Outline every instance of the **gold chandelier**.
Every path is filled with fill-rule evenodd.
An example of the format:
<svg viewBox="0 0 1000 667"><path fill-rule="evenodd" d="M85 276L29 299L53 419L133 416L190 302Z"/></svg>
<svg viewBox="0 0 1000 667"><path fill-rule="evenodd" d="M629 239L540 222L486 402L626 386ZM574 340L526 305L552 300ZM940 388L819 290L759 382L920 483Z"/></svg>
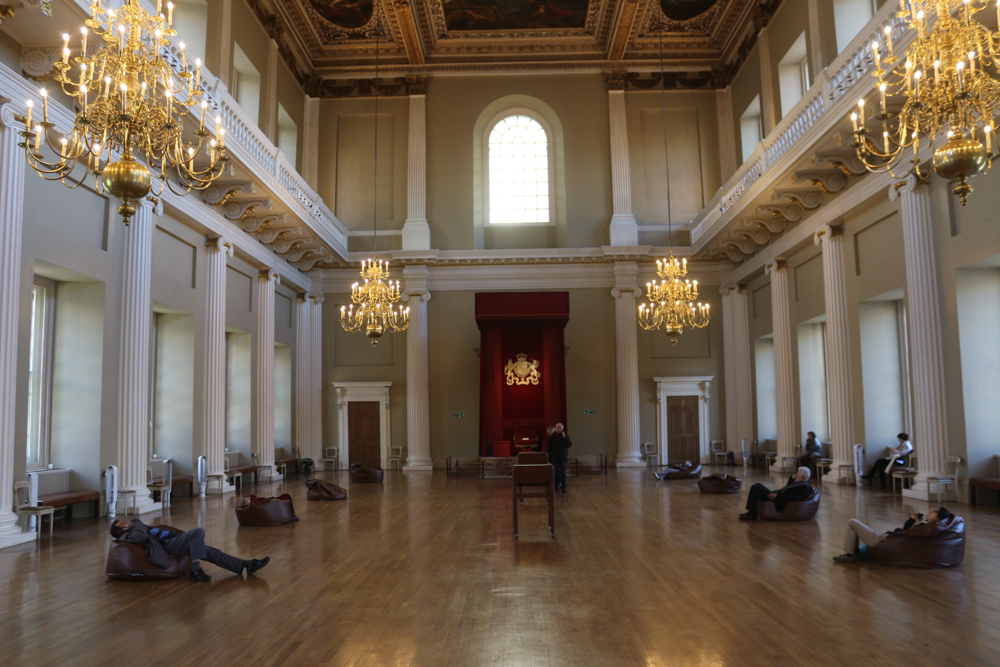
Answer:
<svg viewBox="0 0 1000 667"><path fill-rule="evenodd" d="M678 262L672 251L672 218L670 208L669 163L667 156L667 134L665 80L663 66L662 25L659 36L661 91L661 97L668 198L667 209L669 257L656 262L659 281L654 280L646 284L648 304L640 304L638 311L639 324L646 330L663 330L675 346L685 326L692 328L703 328L709 323L710 316L708 304L697 303L698 295L697 281L685 280L687 273L686 258Z"/></svg>
<svg viewBox="0 0 1000 667"><path fill-rule="evenodd" d="M997 153L993 151L994 114L1000 101L1000 82L996 73L1000 62L1000 32L993 32L972 17L989 6L988 0L901 0L898 15L917 35L903 59L894 55L891 28L885 27L885 57L881 57L879 40L873 41L875 89L879 91L879 110L866 112L864 99L859 100L857 112L851 114L858 157L872 173L890 171L894 177L904 178L915 173L920 179L929 176L930 169L920 167L927 154L921 154L921 142L930 153L932 170L942 177L957 183L952 191L964 206L973 189L967 179L979 173L987 173ZM902 93L903 105L897 112L887 105L887 97ZM945 143L938 147L939 133L944 135ZM1000 5L998 1L996 8L1000 21Z"/></svg>
<svg viewBox="0 0 1000 667"><path fill-rule="evenodd" d="M341 306L340 323L347 332L362 330L371 340L372 345L377 345L378 339L386 332L393 333L407 330L410 307L394 306L401 296L399 281L391 282L389 271L389 261L377 259L377 177L379 50L378 25L378 7L374 14L376 21L376 56L374 90L374 112L375 118L374 141L374 180L375 192L373 212L373 236L374 250L372 259L362 261L360 274L364 282L352 284L351 306Z"/></svg>
<svg viewBox="0 0 1000 667"><path fill-rule="evenodd" d="M168 1L166 18L158 0L156 16L151 16L134 0L129 0L118 10L101 8L100 0L93 0L90 17L81 29L81 54L70 59L70 35L63 34L62 60L56 63L55 81L61 85L63 92L75 100L78 109L70 136L56 132L48 117L48 91L41 89L43 116L41 122L32 122L33 102L29 99L25 116L16 118L24 123L23 146L28 163L46 180L59 180L68 188L78 187L89 174L95 176L95 187L122 201L117 210L127 226L136 211L134 203L150 195L161 195L165 184L178 195L206 188L223 173L227 160L222 119L216 115L214 136L204 128L208 103L201 100L201 59L196 60L193 72L188 67L184 46L181 42L181 70L177 73L162 55L176 33L172 28L173 3ZM197 129L185 136L184 116L193 108L200 108L200 120ZM100 44L92 54L88 54L88 36ZM75 179L73 172L82 163L87 171ZM158 190L153 191L152 176L160 181ZM55 155L50 158L42 154L43 147Z"/></svg>

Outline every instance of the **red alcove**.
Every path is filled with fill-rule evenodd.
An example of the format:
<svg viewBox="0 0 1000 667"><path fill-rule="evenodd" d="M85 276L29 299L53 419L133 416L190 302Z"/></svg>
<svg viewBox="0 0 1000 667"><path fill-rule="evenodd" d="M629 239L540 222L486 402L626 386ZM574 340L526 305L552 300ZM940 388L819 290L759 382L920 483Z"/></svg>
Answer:
<svg viewBox="0 0 1000 667"><path fill-rule="evenodd" d="M493 443L499 441L515 442L515 436L529 432L534 425L540 441L544 442L544 427L560 422L566 424L565 358L564 328L569 318L569 295L565 292L536 292L502 293L476 293L476 319L481 332L480 405L480 436L479 451L481 456L493 456ZM510 360L516 361L519 353L527 354L527 361L538 360L540 377L538 385L508 385L504 368ZM511 447L511 455L517 451Z"/></svg>

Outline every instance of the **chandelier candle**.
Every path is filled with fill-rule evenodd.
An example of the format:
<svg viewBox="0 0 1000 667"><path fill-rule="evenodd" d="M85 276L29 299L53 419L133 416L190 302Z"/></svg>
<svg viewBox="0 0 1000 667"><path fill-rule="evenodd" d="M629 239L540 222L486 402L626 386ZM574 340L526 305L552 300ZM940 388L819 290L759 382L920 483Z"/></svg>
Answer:
<svg viewBox="0 0 1000 667"><path fill-rule="evenodd" d="M151 16L134 0L129 0L116 12L102 9L99 0L90 5L91 17L81 29L81 55L71 58L68 34L63 34L63 59L56 63L54 80L68 97L76 99L78 108L69 140L48 119L48 92L42 88L43 122L34 126L31 119L33 102L29 99L25 116L16 118L24 123L23 146L28 163L46 180L60 180L66 187L75 188L92 174L98 189L122 201L118 211L127 226L136 211L134 203L146 197L155 201L166 186L178 196L209 187L224 171L227 164L221 122L217 122L215 137L204 129L204 115L207 108L200 85L200 61L196 61L195 73L188 72L182 44L181 72L175 71L169 60L170 39L178 34L171 28L172 4L168 3L169 17ZM185 139L184 124L188 111L200 104L202 119L190 140ZM93 54L87 53L90 35L99 43ZM71 80L70 73L78 68L78 80ZM182 84L175 89L174 77L181 78ZM42 155L43 148L54 155Z"/></svg>

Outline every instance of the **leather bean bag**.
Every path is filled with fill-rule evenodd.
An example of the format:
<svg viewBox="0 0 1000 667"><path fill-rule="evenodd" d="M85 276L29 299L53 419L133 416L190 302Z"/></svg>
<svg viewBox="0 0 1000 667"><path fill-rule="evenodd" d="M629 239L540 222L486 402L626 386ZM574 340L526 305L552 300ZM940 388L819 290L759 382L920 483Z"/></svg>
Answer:
<svg viewBox="0 0 1000 667"><path fill-rule="evenodd" d="M346 499L347 495L346 490L336 485L326 481L317 479L306 480L307 492L307 500L329 501Z"/></svg>
<svg viewBox="0 0 1000 667"><path fill-rule="evenodd" d="M962 517L953 516L946 519L931 523L916 526L908 530L894 533L878 544L867 545L869 554L876 563L882 564L926 569L956 567L963 561L965 553L965 527Z"/></svg>
<svg viewBox="0 0 1000 667"><path fill-rule="evenodd" d="M784 510L779 513L774 502L770 500L760 501L758 505L758 515L762 520L783 521L804 521L813 519L817 513L820 502L821 492L821 487L815 485L811 496L805 500L788 502Z"/></svg>
<svg viewBox="0 0 1000 667"><path fill-rule="evenodd" d="M696 479L700 478L702 470L702 465L699 463L686 470L680 470L669 473L662 479L666 480L673 480Z"/></svg>
<svg viewBox="0 0 1000 667"><path fill-rule="evenodd" d="M725 474L722 476L713 475L699 479L698 484L701 493L712 494L724 494L739 493L741 486L741 479Z"/></svg>
<svg viewBox="0 0 1000 667"><path fill-rule="evenodd" d="M190 571L191 561L189 556L178 557L174 556L169 556L169 564L167 568L160 568L149 561L146 556L145 549L142 545L122 542L112 542L109 551L106 566L106 574L109 579L136 581L158 581L182 578L186 578ZM177 533L184 532L170 526L161 525L157 528L168 529Z"/></svg>
<svg viewBox="0 0 1000 667"><path fill-rule="evenodd" d="M381 484L383 480L383 469L376 466L370 467L364 466L359 463L354 463L350 469L350 479L352 483L376 483Z"/></svg>
<svg viewBox="0 0 1000 667"><path fill-rule="evenodd" d="M253 496L248 496L251 502L243 507L239 506L235 508L237 519L240 526L270 527L284 525L293 521L294 515L291 501L277 498L260 498Z"/></svg>

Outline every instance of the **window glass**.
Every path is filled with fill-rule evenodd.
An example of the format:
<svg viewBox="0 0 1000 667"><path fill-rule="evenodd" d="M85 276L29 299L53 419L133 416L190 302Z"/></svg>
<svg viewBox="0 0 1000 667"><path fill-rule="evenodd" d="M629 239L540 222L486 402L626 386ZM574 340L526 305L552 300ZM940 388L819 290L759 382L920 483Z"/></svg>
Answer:
<svg viewBox="0 0 1000 667"><path fill-rule="evenodd" d="M39 279L33 284L32 297L31 324L29 356L29 384L27 439L27 464L29 468L43 467L48 463L49 421L49 397L50 387L54 283Z"/></svg>
<svg viewBox="0 0 1000 667"><path fill-rule="evenodd" d="M489 224L530 223L550 223L548 138L545 131L537 121L526 115L519 114L507 117L496 124L490 134L489 143Z"/></svg>

